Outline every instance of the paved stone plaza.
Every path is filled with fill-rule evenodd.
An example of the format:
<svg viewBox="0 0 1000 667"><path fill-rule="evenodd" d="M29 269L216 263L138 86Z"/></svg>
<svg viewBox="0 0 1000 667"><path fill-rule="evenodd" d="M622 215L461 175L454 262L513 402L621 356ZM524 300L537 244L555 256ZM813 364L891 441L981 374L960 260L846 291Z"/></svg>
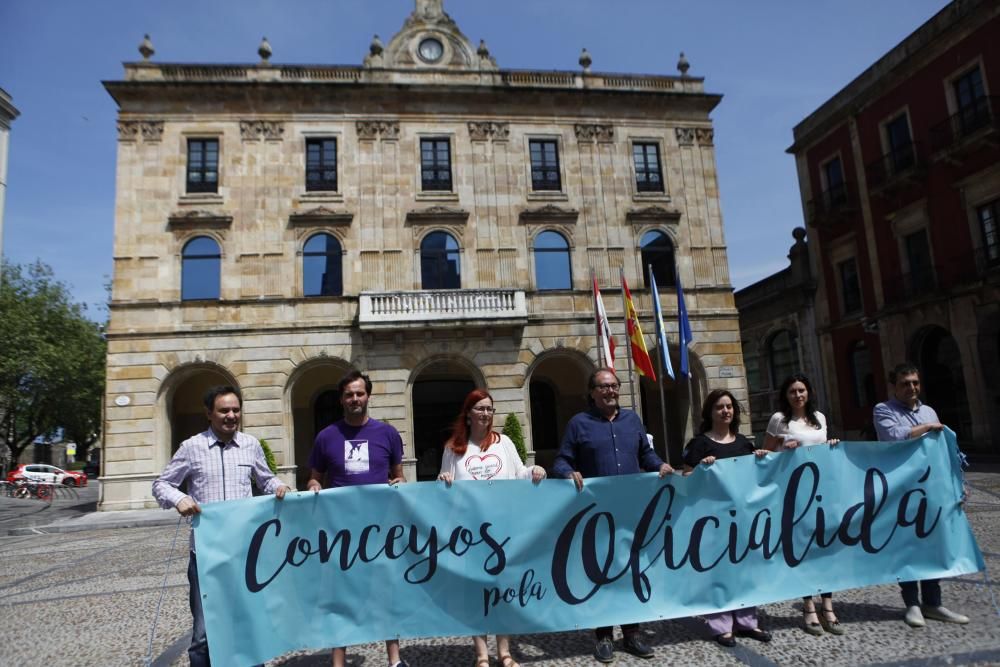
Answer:
<svg viewBox="0 0 1000 667"><path fill-rule="evenodd" d="M0 533L37 531L33 534L0 536L0 614L0 665L142 665L148 656L154 665L187 665L186 648L190 626L185 573L188 526L161 523L171 515L157 511L81 514L65 506L41 510L24 502L0 498ZM800 629L800 602L786 602L764 606L761 623L774 631L774 641L769 646L744 641L735 649L723 649L709 641L700 619L684 619L647 623L647 639L657 653L649 662L618 653L618 665L1000 665L1000 618L981 574L947 581L944 586L945 603L971 616L972 624L963 627L930 622L927 628L914 631L903 624L900 597L894 584L836 594L837 609L849 633L844 637L810 637ZM988 567L1000 567L1000 473L972 473L968 511ZM523 665L598 665L591 657L591 633L583 631L526 636L514 640L514 653ZM402 656L414 667L472 665L471 643L464 637L402 641ZM311 651L277 658L268 665L310 667L330 664L327 651ZM378 667L385 664L383 646L372 644L350 650L351 666ZM169 573L151 653L149 635L165 571ZM27 528L23 515L44 516L47 511L58 520L46 527ZM129 523L129 528L94 528Z"/></svg>

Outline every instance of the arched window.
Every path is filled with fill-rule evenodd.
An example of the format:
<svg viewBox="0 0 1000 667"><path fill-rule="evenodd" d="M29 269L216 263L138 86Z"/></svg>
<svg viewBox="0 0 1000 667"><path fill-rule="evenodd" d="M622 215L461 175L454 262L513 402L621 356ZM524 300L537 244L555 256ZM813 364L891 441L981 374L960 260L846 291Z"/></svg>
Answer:
<svg viewBox="0 0 1000 667"><path fill-rule="evenodd" d="M421 267L422 289L459 289L461 285L460 272L460 256L458 243L449 233L437 231L427 235L421 243Z"/></svg>
<svg viewBox="0 0 1000 667"><path fill-rule="evenodd" d="M800 368L797 346L797 336L789 330L782 330L775 334L770 340L768 347L768 361L770 374L771 388L776 390L786 378Z"/></svg>
<svg viewBox="0 0 1000 667"><path fill-rule="evenodd" d="M218 243L209 236L198 236L187 242L182 251L181 300L197 300L220 299L221 252Z"/></svg>
<svg viewBox="0 0 1000 667"><path fill-rule="evenodd" d="M643 235L641 242L641 249L642 271L646 286L650 287L649 268L651 264L656 282L658 288L675 285L674 247L668 236L661 231L653 230Z"/></svg>
<svg viewBox="0 0 1000 667"><path fill-rule="evenodd" d="M303 248L303 296L338 296L343 294L342 281L342 251L340 243L334 236L326 233L319 233L308 239Z"/></svg>
<svg viewBox="0 0 1000 667"><path fill-rule="evenodd" d="M537 290L551 290L572 289L571 261L568 241L560 233L553 231L544 231L536 235L534 245Z"/></svg>

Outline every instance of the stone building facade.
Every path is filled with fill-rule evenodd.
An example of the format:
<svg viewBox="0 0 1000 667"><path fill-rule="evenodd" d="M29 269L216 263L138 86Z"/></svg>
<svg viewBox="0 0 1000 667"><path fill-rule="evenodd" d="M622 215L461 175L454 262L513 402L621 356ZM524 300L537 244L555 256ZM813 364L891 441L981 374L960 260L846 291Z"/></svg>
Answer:
<svg viewBox="0 0 1000 667"><path fill-rule="evenodd" d="M206 386L224 382L239 386L244 396L244 430L268 441L286 481L303 484L316 430L340 415L335 383L350 366L366 370L375 382L370 414L393 424L404 435L406 476L413 481L437 474L443 440L466 392L475 386L488 387L496 400L496 427L512 412L524 426L529 455L544 466L552 460L567 419L585 406L586 379L597 363L590 276L595 272L621 345L625 345L617 274L622 266L651 334L651 302L641 267L650 261L661 283L672 344L676 342L676 302L670 287L676 259L692 322L695 402L709 386L724 386L747 398L720 210L710 112L720 101L679 62L680 76L611 75L592 72L585 52L578 72L502 70L482 42L474 47L435 0L417 0L415 10L387 45L375 39L361 67L272 65L270 45L261 43L261 62L252 65L158 64L145 40L142 62L126 63L124 80L104 82L119 107L116 218L101 509L151 506L150 484L183 439L205 427L200 398ZM691 428L686 389L669 385L666 434L652 385L643 385L637 395L657 444L678 451ZM630 385L619 349L623 403L630 404Z"/></svg>
<svg viewBox="0 0 1000 667"><path fill-rule="evenodd" d="M8 157L11 123L21 114L13 104L10 96L4 89L0 87L0 259L3 255L3 233L4 215L8 168ZM0 473L5 479L8 468L14 463L10 460L10 451L6 443L0 440ZM4 415L0 407L0 423Z"/></svg>
<svg viewBox="0 0 1000 667"><path fill-rule="evenodd" d="M816 316L831 412L848 434L870 426L873 405L888 396L887 370L906 359L922 367L924 398L956 432L963 447L971 456L996 459L1000 454L1000 338L1000 99L1000 3L987 0L954 0L797 125L789 152L795 155L804 212L817 262Z"/></svg>
<svg viewBox="0 0 1000 667"><path fill-rule="evenodd" d="M735 302L739 313L743 356L747 380L752 431L761 443L771 415L778 410L778 390L783 380L793 373L802 372L809 378L815 394L814 398L821 411L826 411L826 392L816 327L815 301L816 281L805 228L798 227L793 230L794 243L788 252L789 266L782 270L735 292Z"/></svg>

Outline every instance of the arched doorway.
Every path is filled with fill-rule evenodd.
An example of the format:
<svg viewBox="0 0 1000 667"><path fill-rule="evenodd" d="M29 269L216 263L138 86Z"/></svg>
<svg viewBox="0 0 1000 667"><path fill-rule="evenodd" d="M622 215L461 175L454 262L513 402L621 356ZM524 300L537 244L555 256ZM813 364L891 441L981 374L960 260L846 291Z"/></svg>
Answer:
<svg viewBox="0 0 1000 667"><path fill-rule="evenodd" d="M304 489L309 477L309 458L316 435L324 428L343 416L337 384L350 368L346 363L334 360L317 360L303 365L292 377L289 382L290 391L289 398L292 421L292 434L296 471L296 484L298 489Z"/></svg>
<svg viewBox="0 0 1000 667"><path fill-rule="evenodd" d="M691 438L698 425L696 421L700 407L699 366L694 355L689 352L689 356L692 378L685 378L679 375L680 359L678 353L671 351L671 360L675 373L675 380L663 373L663 378L658 378L658 382L662 383L664 393L663 400L666 416L666 432L664 433L664 412L661 408L660 390L658 384L645 377L640 378L640 399L647 432L653 436L655 449L658 455L675 467L682 465L681 459L683 448ZM650 348L649 352L654 361L659 353L658 348ZM696 409L692 410L691 397L695 402Z"/></svg>
<svg viewBox="0 0 1000 667"><path fill-rule="evenodd" d="M961 444L972 445L972 422L960 352L956 339L945 329L938 326L927 326L916 333L911 344L911 355L921 370L921 382L925 400L937 413L942 422L954 430Z"/></svg>
<svg viewBox="0 0 1000 667"><path fill-rule="evenodd" d="M440 359L432 362L417 371L411 389L414 446L417 481L434 480L440 470L441 458L444 444L450 436L453 422L460 410L466 395L477 386L484 386L480 378L474 378L471 368L454 359ZM498 430L501 425L494 424Z"/></svg>
<svg viewBox="0 0 1000 667"><path fill-rule="evenodd" d="M567 422L576 413L587 409L587 381L594 368L592 363L582 354L551 352L541 356L530 373L529 391L532 440L536 464L550 470L562 440Z"/></svg>
<svg viewBox="0 0 1000 667"><path fill-rule="evenodd" d="M169 428L170 456L174 454L184 440L205 430L209 426L203 401L206 393L210 388L221 385L228 385L238 387L234 379L220 367L205 365L192 365L178 370L172 378L165 383L168 388L166 395L166 413L168 418Z"/></svg>

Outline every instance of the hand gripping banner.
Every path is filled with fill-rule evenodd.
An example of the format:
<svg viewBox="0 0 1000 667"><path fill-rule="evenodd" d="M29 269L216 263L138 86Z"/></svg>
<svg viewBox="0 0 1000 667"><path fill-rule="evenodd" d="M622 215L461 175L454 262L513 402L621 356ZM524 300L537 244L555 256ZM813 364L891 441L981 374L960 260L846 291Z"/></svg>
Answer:
<svg viewBox="0 0 1000 667"><path fill-rule="evenodd" d="M211 657L220 664L255 664L293 650L351 645L384 639L482 634L529 634L682 617L875 584L960 575L982 570L983 560L961 506L962 484L955 434L948 431L901 443L844 442L835 447L813 446L775 454L722 459L687 476L646 474L588 480L580 493L570 480L469 482L365 486L289 495L282 501L264 497L205 505L194 525L199 574Z"/></svg>

